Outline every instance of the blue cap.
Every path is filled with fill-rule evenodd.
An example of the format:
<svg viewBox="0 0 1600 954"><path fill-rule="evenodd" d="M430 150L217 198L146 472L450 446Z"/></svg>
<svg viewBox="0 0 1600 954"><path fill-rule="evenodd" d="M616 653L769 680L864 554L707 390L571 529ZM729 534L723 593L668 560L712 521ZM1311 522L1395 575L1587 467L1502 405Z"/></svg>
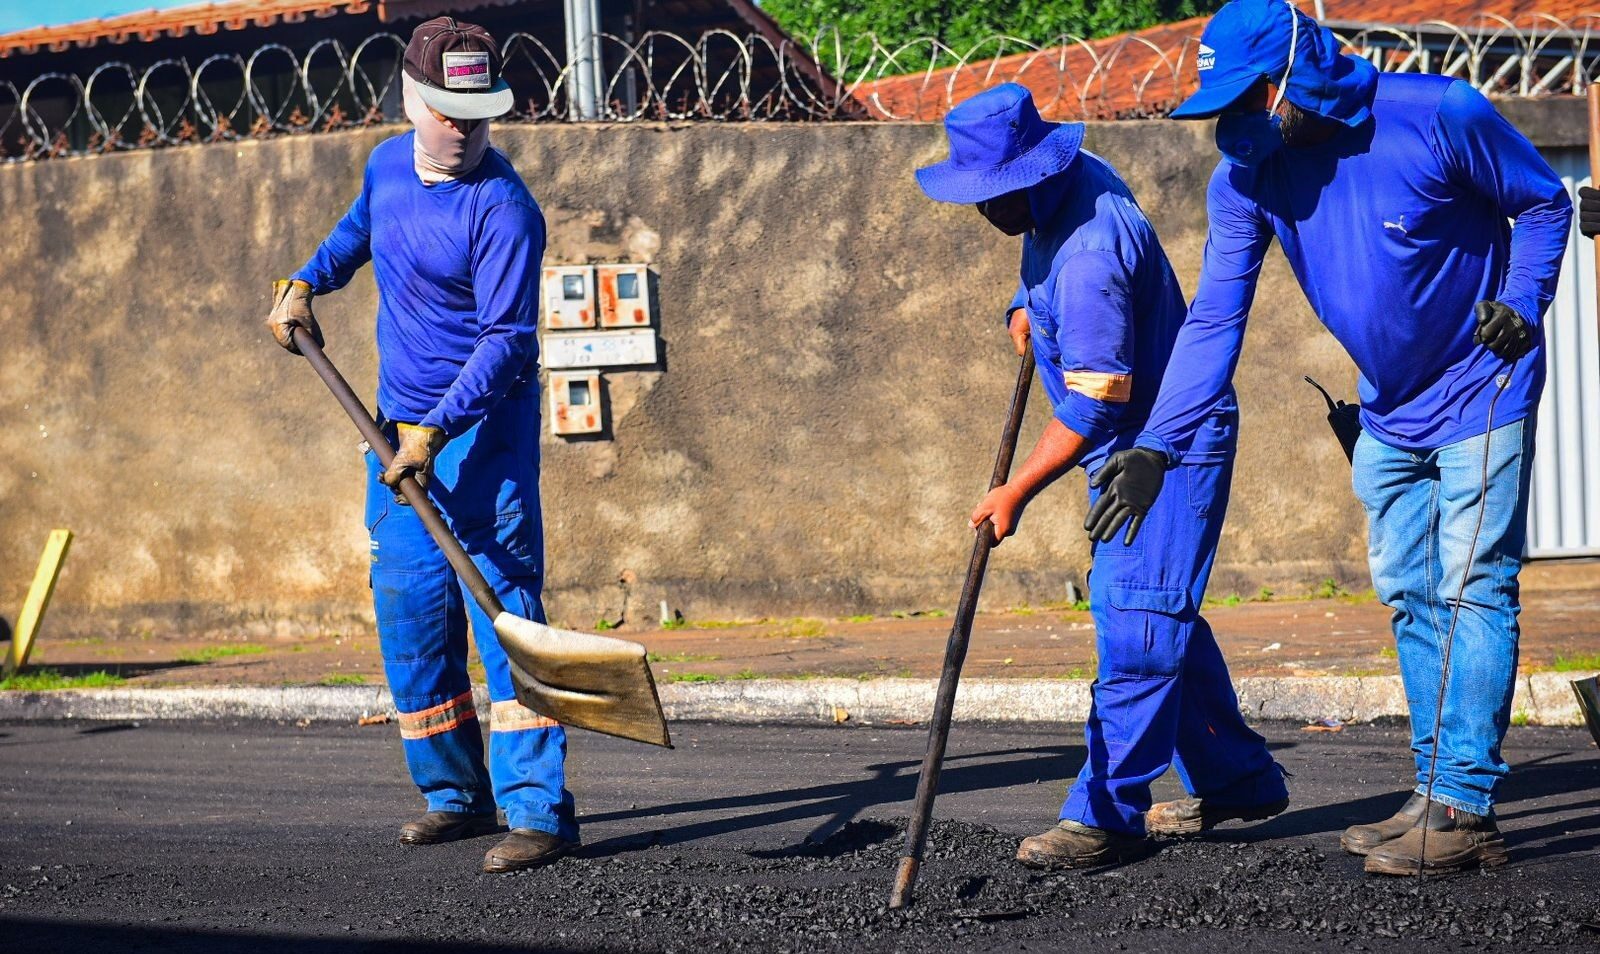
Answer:
<svg viewBox="0 0 1600 954"><path fill-rule="evenodd" d="M1308 111L1355 127L1368 118L1378 73L1368 61L1341 53L1341 45L1332 33L1286 0L1231 0L1214 15L1203 32L1196 63L1201 87L1170 115L1175 119L1208 118L1226 110L1261 79L1280 85L1288 71L1285 99Z"/></svg>
<svg viewBox="0 0 1600 954"><path fill-rule="evenodd" d="M975 95L952 109L943 119L950 145L950 157L944 162L916 170L917 181L927 196L938 201L972 205L1037 184L1069 167L1077 155L1084 135L1083 123L1052 123L1041 119L1029 90L1019 84L1006 83Z"/></svg>

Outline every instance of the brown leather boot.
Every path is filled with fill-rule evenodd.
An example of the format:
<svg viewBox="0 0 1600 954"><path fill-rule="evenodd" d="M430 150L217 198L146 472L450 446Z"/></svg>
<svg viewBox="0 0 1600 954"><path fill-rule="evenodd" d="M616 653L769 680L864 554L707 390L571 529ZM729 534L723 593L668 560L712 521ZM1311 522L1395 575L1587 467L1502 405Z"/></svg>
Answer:
<svg viewBox="0 0 1600 954"><path fill-rule="evenodd" d="M1360 856L1368 855L1371 851L1387 842L1400 838L1415 825L1421 816L1425 801L1424 796L1413 793L1396 814L1380 822L1351 826L1344 831L1340 839L1341 846L1346 852Z"/></svg>
<svg viewBox="0 0 1600 954"><path fill-rule="evenodd" d="M1374 848L1366 857L1365 870L1369 873L1402 876L1408 875L1452 873L1476 866L1489 867L1502 864L1508 859L1504 842L1492 815L1480 815L1448 807L1434 802L1426 817L1400 837Z"/></svg>
<svg viewBox="0 0 1600 954"><path fill-rule="evenodd" d="M1072 821L1060 821L1058 825L1041 834L1024 839L1019 846L1016 858L1023 865L1039 869L1087 868L1115 863L1130 858L1143 851L1147 843L1144 838L1091 827Z"/></svg>
<svg viewBox="0 0 1600 954"><path fill-rule="evenodd" d="M549 833L525 828L515 828L485 855L482 870L491 873L503 873L540 867L555 861L578 847L578 843L570 842Z"/></svg>
<svg viewBox="0 0 1600 954"><path fill-rule="evenodd" d="M1147 833L1168 836L1190 836L1213 828L1226 821L1257 821L1269 819L1285 811L1290 803L1288 799L1257 806L1232 806L1215 804L1205 799L1192 797L1152 805L1145 815Z"/></svg>
<svg viewBox="0 0 1600 954"><path fill-rule="evenodd" d="M424 845L446 843L494 833L503 830L494 814L478 814L436 811L426 813L401 826L399 840L404 845Z"/></svg>

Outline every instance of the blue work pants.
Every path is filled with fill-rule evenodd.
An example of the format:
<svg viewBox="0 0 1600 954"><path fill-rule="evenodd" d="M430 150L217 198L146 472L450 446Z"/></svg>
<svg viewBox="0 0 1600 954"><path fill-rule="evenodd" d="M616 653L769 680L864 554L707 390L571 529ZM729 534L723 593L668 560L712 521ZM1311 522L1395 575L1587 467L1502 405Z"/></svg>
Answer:
<svg viewBox="0 0 1600 954"><path fill-rule="evenodd" d="M1245 724L1222 654L1200 608L1215 555L1228 500L1237 434L1237 411L1229 409L1209 419L1186 462L1168 472L1164 486L1132 545L1124 545L1121 534L1111 542L1095 544L1089 587L1098 656L1098 670L1085 732L1087 758L1061 809L1060 818L1119 833L1143 835L1145 811L1151 806L1150 785L1172 765L1190 794L1223 806L1257 806L1288 798L1283 775L1262 738ZM1100 491L1091 488L1091 505Z"/></svg>
<svg viewBox="0 0 1600 954"><path fill-rule="evenodd" d="M564 785L565 732L558 723L517 703L507 659L489 619L473 600L412 508L400 502L378 478L383 468L369 450L366 524L371 537L371 584L385 671L398 713L407 765L430 810L491 815L499 804L510 827L535 829L577 841L574 801ZM542 623L543 538L538 483L540 422L536 391L504 398L475 427L446 444L436 459L429 493L508 611ZM484 746L468 670L468 619L492 700L487 772L484 765ZM385 422L385 433L393 440L396 426Z"/></svg>

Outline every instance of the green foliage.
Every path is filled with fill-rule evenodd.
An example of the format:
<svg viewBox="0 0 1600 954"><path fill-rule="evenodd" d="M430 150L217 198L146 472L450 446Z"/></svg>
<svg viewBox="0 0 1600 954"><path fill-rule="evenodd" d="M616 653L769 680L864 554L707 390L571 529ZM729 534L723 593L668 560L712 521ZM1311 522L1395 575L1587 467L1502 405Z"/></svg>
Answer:
<svg viewBox="0 0 1600 954"><path fill-rule="evenodd" d="M617 624L608 619L601 617L595 623L595 630L598 632L605 632L617 628Z"/></svg>
<svg viewBox="0 0 1600 954"><path fill-rule="evenodd" d="M1065 33L1092 39L1211 12L1221 7L1223 0L1125 0L1116 4L1089 0L1007 0L979 3L959 3L941 0L764 0L761 7L792 35L806 42L835 27L846 42L874 33L888 51L920 38L932 38L963 55L990 37L1004 35L1039 44L1052 43ZM907 52L917 62L905 62L901 72L923 68L927 47Z"/></svg>
<svg viewBox="0 0 1600 954"><path fill-rule="evenodd" d="M1526 710L1518 710L1511 716L1510 723L1512 726L1523 727L1531 724L1531 714Z"/></svg>
<svg viewBox="0 0 1600 954"><path fill-rule="evenodd" d="M1274 596L1274 591L1268 587L1262 586L1254 599L1257 602L1268 602L1272 600Z"/></svg>
<svg viewBox="0 0 1600 954"><path fill-rule="evenodd" d="M0 690L31 691L106 687L120 685L125 680L119 675L104 671L98 671L76 676L65 675L56 670L45 668L14 674L0 681Z"/></svg>
<svg viewBox="0 0 1600 954"><path fill-rule="evenodd" d="M673 663L715 661L720 659L720 655L712 654L678 653L664 654L657 652L648 652L647 661L654 663L668 662Z"/></svg>
<svg viewBox="0 0 1600 954"><path fill-rule="evenodd" d="M871 614L859 614L850 616L844 618L844 621L852 623L864 623L873 621L876 618Z"/></svg>
<svg viewBox="0 0 1600 954"><path fill-rule="evenodd" d="M366 683L366 677L359 674L335 673L324 676L317 684L323 686L333 686L362 685Z"/></svg>
<svg viewBox="0 0 1600 954"><path fill-rule="evenodd" d="M689 624L687 620L680 616L662 622L661 627L664 630L680 630L688 628Z"/></svg>
<svg viewBox="0 0 1600 954"><path fill-rule="evenodd" d="M667 674L665 681L669 683L712 683L718 681L718 677L712 674L688 672L690 673L675 673Z"/></svg>
<svg viewBox="0 0 1600 954"><path fill-rule="evenodd" d="M1337 581L1332 578L1326 578L1316 587L1313 593L1314 598L1321 599L1331 599L1343 595L1344 591Z"/></svg>

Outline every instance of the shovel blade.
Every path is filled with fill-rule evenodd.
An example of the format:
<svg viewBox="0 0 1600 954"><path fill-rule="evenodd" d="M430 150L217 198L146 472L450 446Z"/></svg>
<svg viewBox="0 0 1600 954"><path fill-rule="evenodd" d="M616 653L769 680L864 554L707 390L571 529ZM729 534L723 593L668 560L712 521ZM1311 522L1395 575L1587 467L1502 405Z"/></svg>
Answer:
<svg viewBox="0 0 1600 954"><path fill-rule="evenodd" d="M508 657L518 701L525 706L569 726L670 748L669 734L644 646L630 641L559 629L503 612L494 619L493 626Z"/></svg>
<svg viewBox="0 0 1600 954"><path fill-rule="evenodd" d="M1573 681L1572 685L1587 726L1597 745L1600 746L1600 676L1592 676L1587 678Z"/></svg>

